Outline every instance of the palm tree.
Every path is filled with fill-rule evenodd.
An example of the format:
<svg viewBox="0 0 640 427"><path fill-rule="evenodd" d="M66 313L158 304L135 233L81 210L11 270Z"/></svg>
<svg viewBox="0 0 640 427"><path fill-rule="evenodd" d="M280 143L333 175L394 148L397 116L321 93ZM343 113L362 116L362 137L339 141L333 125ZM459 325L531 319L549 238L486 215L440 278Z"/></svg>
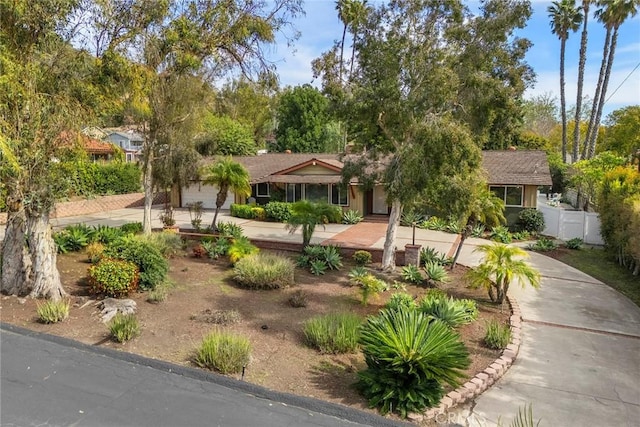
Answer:
<svg viewBox="0 0 640 427"><path fill-rule="evenodd" d="M503 303L509 287L512 281L516 279L520 281L523 286L527 282L536 289L540 284L540 273L534 269L522 260L517 260L513 257L521 257L525 258L529 256L523 249L513 246L497 243L495 244L487 244L478 246L474 251L478 251L484 253L483 262L477 267L469 271L466 276L472 287L483 287L487 289L491 300L498 303Z"/></svg>
<svg viewBox="0 0 640 427"><path fill-rule="evenodd" d="M217 186L219 190L216 199L216 208L213 221L211 226L214 231L217 227L216 224L219 211L226 201L229 190L242 196L251 196L251 190L249 172L239 163L233 161L231 157L220 159L206 169L205 170L205 176L203 184Z"/></svg>
<svg viewBox="0 0 640 427"><path fill-rule="evenodd" d="M597 5L602 6L596 12L597 19L604 24L606 31L605 42L603 50L603 55L597 87L593 101L593 105L583 151L585 158L589 159L594 156L597 137L598 133L604 104L606 100L606 94L616 49L619 28L628 18L637 15L640 0L599 0Z"/></svg>
<svg viewBox="0 0 640 427"><path fill-rule="evenodd" d="M340 53L339 76L340 83L342 86L342 80L344 65L343 61L344 59L344 44L347 30L351 22L351 8L352 0L337 0L335 8L338 12L338 16L343 24L343 29L342 36L340 44Z"/></svg>
<svg viewBox="0 0 640 427"><path fill-rule="evenodd" d="M571 0L554 1L547 9L548 15L551 19L550 26L551 24L552 33L557 35L561 42L560 57L560 83L561 105L562 131L562 154L563 162L567 163L567 120L566 109L565 86L565 54L566 42L569 35L569 30L573 32L577 31L582 21L582 15L579 9L575 7L575 2Z"/></svg>
<svg viewBox="0 0 640 427"><path fill-rule="evenodd" d="M594 0L583 0L582 5L577 10L582 12L583 20L583 25L580 48L578 76L576 105L574 123L574 128L572 158L572 162L579 161L580 129L582 103L582 96L584 81L584 72L586 60L588 23L590 3Z"/></svg>
<svg viewBox="0 0 640 427"><path fill-rule="evenodd" d="M335 208L325 203L314 203L307 200L302 200L291 204L291 214L286 227L292 234L300 227L302 227L303 247L308 246L316 226L320 223L324 225L335 212Z"/></svg>

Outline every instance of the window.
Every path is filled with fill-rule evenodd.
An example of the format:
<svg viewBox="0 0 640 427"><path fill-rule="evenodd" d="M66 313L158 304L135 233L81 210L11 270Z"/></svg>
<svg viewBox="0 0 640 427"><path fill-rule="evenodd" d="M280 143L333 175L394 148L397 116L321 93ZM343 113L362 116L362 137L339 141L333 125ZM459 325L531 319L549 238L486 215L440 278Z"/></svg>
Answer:
<svg viewBox="0 0 640 427"><path fill-rule="evenodd" d="M289 202L295 202L301 200L302 196L302 185L300 184L287 184L286 187L286 201Z"/></svg>
<svg viewBox="0 0 640 427"><path fill-rule="evenodd" d="M339 185L333 184L331 187L331 203L335 205L348 206L348 189L344 188Z"/></svg>
<svg viewBox="0 0 640 427"><path fill-rule="evenodd" d="M256 185L256 196L259 197L270 197L270 190L269 183L259 183L257 184Z"/></svg>
<svg viewBox="0 0 640 427"><path fill-rule="evenodd" d="M321 202L328 203L328 186L325 184L305 184L305 199L315 203Z"/></svg>
<svg viewBox="0 0 640 427"><path fill-rule="evenodd" d="M490 186L490 191L499 198L503 200L506 206L523 206L523 195L524 191L522 186Z"/></svg>

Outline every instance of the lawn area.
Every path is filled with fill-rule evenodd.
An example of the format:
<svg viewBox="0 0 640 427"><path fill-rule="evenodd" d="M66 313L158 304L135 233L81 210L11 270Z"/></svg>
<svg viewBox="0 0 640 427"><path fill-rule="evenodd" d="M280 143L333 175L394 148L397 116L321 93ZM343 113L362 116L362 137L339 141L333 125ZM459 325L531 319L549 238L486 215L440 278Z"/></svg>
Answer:
<svg viewBox="0 0 640 427"><path fill-rule="evenodd" d="M568 250L558 254L557 258L561 261L588 274L620 292L630 299L640 307L640 276L633 276L630 271L622 267L608 254L602 249L583 249L579 250Z"/></svg>

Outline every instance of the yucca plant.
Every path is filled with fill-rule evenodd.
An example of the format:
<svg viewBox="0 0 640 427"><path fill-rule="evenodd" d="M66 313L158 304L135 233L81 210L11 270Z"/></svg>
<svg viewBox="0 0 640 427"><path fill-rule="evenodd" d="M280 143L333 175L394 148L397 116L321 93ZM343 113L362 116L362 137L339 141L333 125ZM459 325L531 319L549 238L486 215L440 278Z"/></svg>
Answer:
<svg viewBox="0 0 640 427"><path fill-rule="evenodd" d="M417 266L413 265L409 265L402 267L401 274L403 280L409 283L417 284L421 284L423 281L423 277L420 271Z"/></svg>
<svg viewBox="0 0 640 427"><path fill-rule="evenodd" d="M359 380L357 387L368 400L370 407L377 407L381 413L396 412L405 418L409 412L420 412L439 403L444 393L443 384L448 384L455 387L464 376L463 370L470 364L468 353L459 336L439 320L432 319L416 310L401 307L397 310L382 310L379 315L369 318L362 328L360 342L367 366L366 370L359 372Z"/></svg>
<svg viewBox="0 0 640 427"><path fill-rule="evenodd" d="M55 323L62 321L68 317L70 305L69 300L60 300L56 301L52 300L47 300L42 303L38 302L37 305L37 310L38 320L42 323L48 324Z"/></svg>

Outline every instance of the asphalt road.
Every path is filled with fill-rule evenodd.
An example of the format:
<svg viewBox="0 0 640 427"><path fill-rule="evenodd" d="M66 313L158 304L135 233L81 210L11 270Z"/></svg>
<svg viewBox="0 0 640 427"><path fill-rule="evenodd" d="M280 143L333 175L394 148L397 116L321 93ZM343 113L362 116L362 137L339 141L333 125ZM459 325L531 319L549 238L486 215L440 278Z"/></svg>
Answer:
<svg viewBox="0 0 640 427"><path fill-rule="evenodd" d="M223 426L237 427L336 426L397 426L404 425L381 417L322 401L270 391L261 387L196 369L188 368L117 351L89 346L66 339L33 332L1 323L0 340L0 423L3 427L16 426Z"/></svg>

